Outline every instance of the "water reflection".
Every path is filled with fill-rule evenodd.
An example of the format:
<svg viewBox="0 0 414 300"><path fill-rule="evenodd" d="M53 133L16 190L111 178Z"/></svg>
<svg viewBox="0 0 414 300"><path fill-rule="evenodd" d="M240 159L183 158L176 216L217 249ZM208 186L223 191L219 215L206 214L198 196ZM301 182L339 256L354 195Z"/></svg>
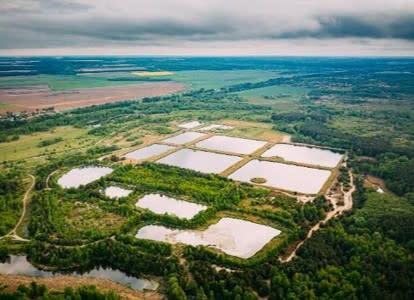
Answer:
<svg viewBox="0 0 414 300"><path fill-rule="evenodd" d="M265 152L262 156L265 157L280 157L288 161L303 163L312 165L316 165L328 167L333 168L339 163L342 158L342 154L336 153L329 150L288 144L277 144Z"/></svg>
<svg viewBox="0 0 414 300"><path fill-rule="evenodd" d="M158 225L148 225L141 228L136 235L136 238L153 240L171 243L182 243L194 246L202 245L217 248L228 254L242 258L248 258L252 256L256 253L270 241L281 233L281 231L271 227L243 220L225 217L221 219L218 223L210 225L208 228L202 231L194 230L184 230L172 229Z"/></svg>
<svg viewBox="0 0 414 300"><path fill-rule="evenodd" d="M182 218L191 219L200 212L208 208L204 205L203 205L175 199L164 195L156 194L148 194L141 198L136 204L137 207L144 208L148 209L155 213L159 214L163 214L165 213L177 216L177 217Z"/></svg>
<svg viewBox="0 0 414 300"><path fill-rule="evenodd" d="M154 281L132 277L120 271L109 268L105 269L101 267L92 269L88 272L83 273L73 272L56 272L39 270L29 262L25 256L12 256L4 263L0 263L0 273L8 275L22 275L38 277L50 277L62 275L69 275L107 279L130 287L136 290L154 290L158 288L158 283Z"/></svg>
<svg viewBox="0 0 414 300"><path fill-rule="evenodd" d="M64 188L77 188L82 185L85 185L97 180L102 177L109 174L114 170L108 167L95 167L91 166L89 167L75 168L66 173L60 178L58 180L58 184Z"/></svg>
<svg viewBox="0 0 414 300"><path fill-rule="evenodd" d="M263 185L306 194L317 194L331 175L330 171L298 166L258 160L252 160L230 175L229 178L239 181L250 182L254 178L263 178L267 181Z"/></svg>
<svg viewBox="0 0 414 300"><path fill-rule="evenodd" d="M182 149L156 161L159 163L184 168L190 169L201 172L206 173L213 173L217 174L222 172L234 164L240 161L242 158L236 156L220 154L202 151L196 151L189 149Z"/></svg>

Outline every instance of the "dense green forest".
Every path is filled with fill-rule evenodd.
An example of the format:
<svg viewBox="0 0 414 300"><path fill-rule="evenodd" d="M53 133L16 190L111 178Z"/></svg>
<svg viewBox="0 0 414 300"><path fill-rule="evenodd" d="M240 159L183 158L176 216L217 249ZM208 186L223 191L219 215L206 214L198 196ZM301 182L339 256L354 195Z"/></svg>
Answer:
<svg viewBox="0 0 414 300"><path fill-rule="evenodd" d="M29 286L21 285L18 287L17 291L13 292L6 292L2 290L0 284L0 298L8 300L15 299L20 299L24 300L29 299L46 299L44 300L52 299L61 300L66 299L70 300L81 299L112 300L116 300L121 299L115 292L101 293L95 286L84 286L74 289L72 287L68 287L63 291L52 291L48 290L46 286L37 284L36 282L32 282Z"/></svg>
<svg viewBox="0 0 414 300"><path fill-rule="evenodd" d="M1 218L0 227L0 236L1 236L9 232L15 225L19 217L21 209L21 198L24 191L24 187L23 180L24 176L21 170L16 168L11 171L0 173L0 220Z"/></svg>

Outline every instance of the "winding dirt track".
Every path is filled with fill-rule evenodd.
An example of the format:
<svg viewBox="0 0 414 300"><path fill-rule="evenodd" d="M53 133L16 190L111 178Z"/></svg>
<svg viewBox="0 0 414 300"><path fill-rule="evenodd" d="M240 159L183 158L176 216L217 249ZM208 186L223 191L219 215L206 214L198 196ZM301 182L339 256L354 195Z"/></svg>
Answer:
<svg viewBox="0 0 414 300"><path fill-rule="evenodd" d="M51 176L53 176L58 170L59 169L52 171L54 172L49 173L45 181L45 190L49 190L51 189L49 185L49 183Z"/></svg>
<svg viewBox="0 0 414 300"><path fill-rule="evenodd" d="M324 224L334 217L340 215L345 211L352 209L353 203L352 194L355 190L355 186L353 182L353 176L351 171L349 171L350 177L350 181L351 189L347 192L343 191L343 187L341 187L344 197L344 205L340 206L336 206L335 209L327 213L325 219L319 222L312 227L307 234L305 239L298 244L296 246L290 255L283 259L281 257L280 261L284 263L289 262L294 258L295 258L297 254L297 250L303 245L306 240L312 237L313 233L319 230L321 225Z"/></svg>
<svg viewBox="0 0 414 300"><path fill-rule="evenodd" d="M31 192L34 187L36 181L34 176L30 174L29 175L30 179L31 177L31 183L29 187L26 191L22 200L22 205L23 205L22 209L22 213L17 223L13 229L7 234L2 237L0 237L0 239L3 239L8 237L14 239L14 240L23 241L27 242L28 240L21 237L17 234L17 230L20 226L23 221L26 214L27 201L28 201Z"/></svg>

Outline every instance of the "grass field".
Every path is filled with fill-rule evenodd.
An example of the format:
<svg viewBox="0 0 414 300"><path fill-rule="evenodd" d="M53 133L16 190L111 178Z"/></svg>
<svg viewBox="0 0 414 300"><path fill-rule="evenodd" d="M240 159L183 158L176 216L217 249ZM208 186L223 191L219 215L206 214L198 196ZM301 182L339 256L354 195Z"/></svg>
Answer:
<svg viewBox="0 0 414 300"><path fill-rule="evenodd" d="M0 110L3 109L9 109L13 107L14 106L9 104L3 103L0 102Z"/></svg>
<svg viewBox="0 0 414 300"><path fill-rule="evenodd" d="M0 88L8 88L39 85L47 85L51 90L55 91L77 89L84 88L103 87L116 86L130 84L135 84L144 81L136 79L136 81L132 80L121 80L125 77L110 77L114 75L109 74L105 76L95 76L93 75L89 76L67 75L48 75L26 76L20 76L0 77ZM120 78L120 80L108 80L112 78ZM132 77L129 73L130 78Z"/></svg>
<svg viewBox="0 0 414 300"><path fill-rule="evenodd" d="M235 128L231 130L225 132L226 135L235 136L245 138L249 138L268 141L271 142L280 142L285 141L288 137L287 135L283 134L272 129L272 125L264 123L243 121L233 120L222 120L220 123L231 126L234 126Z"/></svg>
<svg viewBox="0 0 414 300"><path fill-rule="evenodd" d="M75 148L90 145L98 139L93 136L87 135L87 129L82 129L71 127L57 127L55 130L28 135L21 136L19 140L0 144L0 162L8 160L21 160L49 153L56 152L68 151ZM49 146L41 147L38 146L39 142L59 137L63 138L63 141L57 143Z"/></svg>
<svg viewBox="0 0 414 300"><path fill-rule="evenodd" d="M183 71L177 72L170 78L174 81L182 82L191 86L191 88L196 89L204 88L207 89L215 89L231 85L248 82L257 82L266 80L277 76L277 73L275 72L256 70L232 71L216 71L199 70L195 71Z"/></svg>
<svg viewBox="0 0 414 300"><path fill-rule="evenodd" d="M307 95L308 90L304 88L291 86L271 86L267 87L248 90L236 93L246 99L249 103L256 104L269 105L276 109L280 111L291 111L296 109L298 101Z"/></svg>
<svg viewBox="0 0 414 300"><path fill-rule="evenodd" d="M76 75L47 75L25 76L12 76L0 78L0 88L7 88L38 85L47 85L52 90L57 91L84 88L101 87L116 86L156 80L160 77L187 84L194 89L204 88L208 89L213 88L218 88L235 84L247 82L257 82L273 78L278 74L274 72L256 70L234 71L210 71L198 70L196 71L182 71L173 73L167 72L150 72L154 74L146 74L144 77L133 74L140 72L114 72L88 73Z"/></svg>

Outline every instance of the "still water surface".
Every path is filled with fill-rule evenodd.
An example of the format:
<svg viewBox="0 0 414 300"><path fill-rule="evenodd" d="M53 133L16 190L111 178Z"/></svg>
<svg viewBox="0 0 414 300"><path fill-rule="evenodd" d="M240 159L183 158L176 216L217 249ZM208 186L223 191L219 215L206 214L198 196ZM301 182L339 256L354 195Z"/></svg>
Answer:
<svg viewBox="0 0 414 300"><path fill-rule="evenodd" d="M222 172L228 168L242 159L241 157L221 154L213 153L202 151L198 151L187 149L182 149L156 161L159 163L193 170L205 173L213 173L217 174Z"/></svg>
<svg viewBox="0 0 414 300"><path fill-rule="evenodd" d="M102 167L91 166L78 168L73 169L66 173L60 178L58 180L58 184L64 188L76 188L82 185L85 185L97 180L102 177L111 173L114 170L108 167Z"/></svg>
<svg viewBox="0 0 414 300"><path fill-rule="evenodd" d="M197 143L196 146L202 148L232 153L243 154L250 154L256 151L264 146L268 142L235 137L221 136L217 135L204 140Z"/></svg>
<svg viewBox="0 0 414 300"><path fill-rule="evenodd" d="M159 155L172 149L175 147L171 146L165 145L154 144L149 146L138 149L125 155L126 158L129 159L139 160L148 159L155 156Z"/></svg>
<svg viewBox="0 0 414 300"><path fill-rule="evenodd" d="M164 195L156 194L149 194L142 197L136 204L137 207L144 208L148 209L155 213L159 214L163 214L165 213L169 214L174 215L180 218L191 219L200 212L208 208L207 206L182 200L178 200Z"/></svg>
<svg viewBox="0 0 414 300"><path fill-rule="evenodd" d="M45 271L38 269L29 262L25 256L10 256L10 259L4 263L0 263L0 273L8 275L22 275L38 277L50 277L62 275L69 275L86 277L107 279L130 287L136 290L154 290L158 288L158 283L154 281L132 277L120 271L109 268L105 269L100 267L93 269L90 271L82 274L75 272L57 272Z"/></svg>
<svg viewBox="0 0 414 300"><path fill-rule="evenodd" d="M328 167L333 168L341 161L342 155L328 150L288 144L277 144L265 152L262 156L265 157L273 157L275 156L280 157L287 161L297 162L312 165Z"/></svg>
<svg viewBox="0 0 414 300"><path fill-rule="evenodd" d="M265 161L252 160L229 176L231 179L244 182L250 182L254 178L263 178L267 181L263 185L290 191L303 193L306 194L317 194L332 173L330 171L306 167L285 164Z"/></svg>
<svg viewBox="0 0 414 300"><path fill-rule="evenodd" d="M242 258L248 258L252 256L262 248L266 244L282 232L271 227L243 220L225 217L221 219L218 223L211 225L204 231L194 230L181 230L171 229L164 226L156 225L150 225L142 227L138 232L136 238L153 240L171 243L182 243L194 246L202 245L219 249L228 254Z"/></svg>

